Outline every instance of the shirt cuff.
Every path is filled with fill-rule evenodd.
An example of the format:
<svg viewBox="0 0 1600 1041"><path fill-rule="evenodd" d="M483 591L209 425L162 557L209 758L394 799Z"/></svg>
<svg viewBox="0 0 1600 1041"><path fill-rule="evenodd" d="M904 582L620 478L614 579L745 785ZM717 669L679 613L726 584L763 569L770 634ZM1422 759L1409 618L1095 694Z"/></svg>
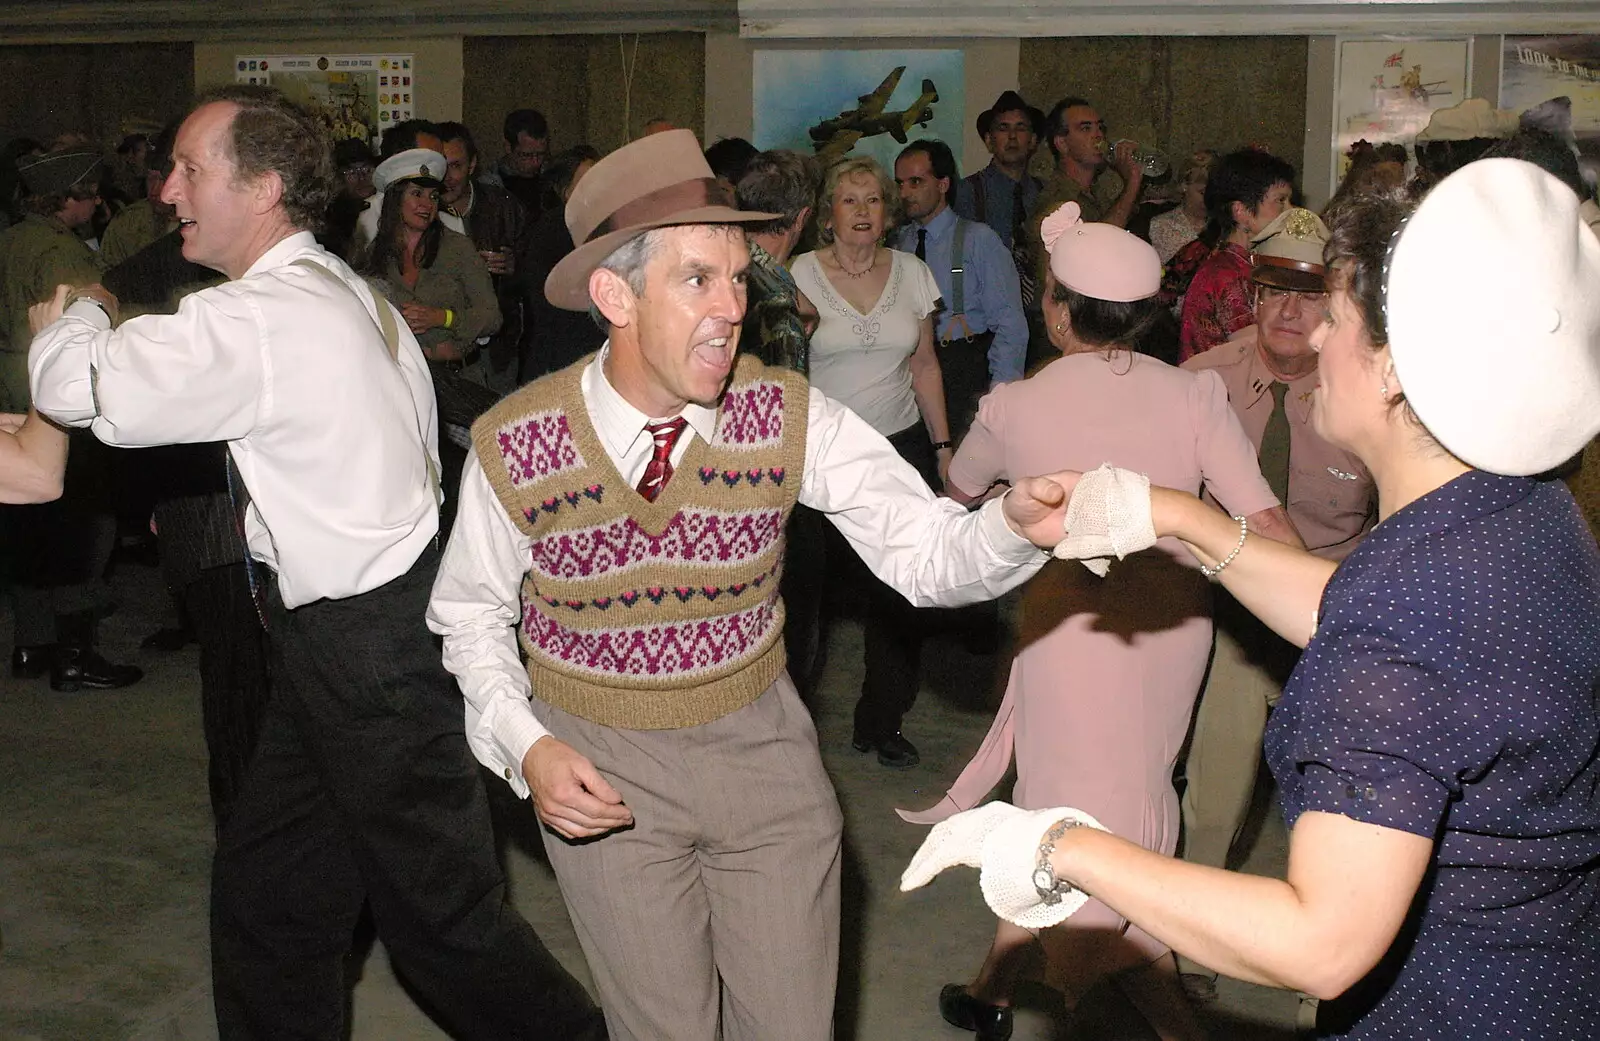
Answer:
<svg viewBox="0 0 1600 1041"><path fill-rule="evenodd" d="M1005 494L989 501L980 508L980 525L989 546L996 557L1007 563L1021 565L1035 562L1045 551L1018 534L1011 528L1003 513L1003 504L1005 497L1012 493L1008 490Z"/></svg>
<svg viewBox="0 0 1600 1041"><path fill-rule="evenodd" d="M71 317L87 321L101 331L105 331L111 329L111 321L107 311L96 303L81 299L69 306L63 313L63 317Z"/></svg>
<svg viewBox="0 0 1600 1041"><path fill-rule="evenodd" d="M530 790L521 772L521 766L529 749L541 738L549 736L549 732L533 714L530 706L524 701L495 724L495 740L508 765L504 766L501 771L503 777L519 796L525 798L529 796Z"/></svg>

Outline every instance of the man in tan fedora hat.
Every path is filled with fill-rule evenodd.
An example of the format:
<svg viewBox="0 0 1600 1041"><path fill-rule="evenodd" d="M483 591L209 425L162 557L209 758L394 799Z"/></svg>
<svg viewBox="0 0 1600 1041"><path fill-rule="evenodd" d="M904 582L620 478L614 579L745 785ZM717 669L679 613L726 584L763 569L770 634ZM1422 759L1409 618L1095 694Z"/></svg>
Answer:
<svg viewBox="0 0 1600 1041"><path fill-rule="evenodd" d="M565 212L577 249L550 273L546 293L567 309L591 308L610 335L599 353L522 388L477 422L456 524L428 614L467 700L467 738L482 762L535 804L549 854L590 964L613 1038L629 1041L823 1041L830 1036L837 968L841 815L819 756L814 727L785 670L781 597L785 519L798 500L828 515L877 573L920 604L959 604L993 597L1033 575L1062 530L1059 487L1031 479L973 514L934 496L880 435L796 374L735 353L745 306L746 225L768 223L774 215L739 211L713 177L690 131L649 135L602 159L575 189Z"/></svg>
<svg viewBox="0 0 1600 1041"><path fill-rule="evenodd" d="M1309 339L1325 315L1327 290L1323 255L1329 230L1313 212L1292 206L1269 223L1251 242L1255 322L1230 339L1186 361L1184 369L1209 369L1221 376L1241 425L1257 448L1261 469L1309 551L1337 561L1352 552L1374 520L1375 490L1371 476L1352 454L1327 442L1311 425L1311 398L1318 381L1317 354ZM1182 803L1186 861L1222 868L1251 803L1269 707L1276 703L1299 654L1296 649L1268 629L1226 593L1219 593L1215 611L1215 651L1197 711L1186 768L1187 783ZM1214 995L1215 972L1182 958L1186 989L1202 998Z"/></svg>

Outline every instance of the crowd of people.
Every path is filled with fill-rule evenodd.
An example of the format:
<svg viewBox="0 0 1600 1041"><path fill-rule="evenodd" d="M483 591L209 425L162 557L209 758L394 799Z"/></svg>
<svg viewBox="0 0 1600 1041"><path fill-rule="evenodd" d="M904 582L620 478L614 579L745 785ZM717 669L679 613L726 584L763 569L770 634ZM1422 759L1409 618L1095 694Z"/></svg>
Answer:
<svg viewBox="0 0 1600 1041"><path fill-rule="evenodd" d="M113 551L153 516L164 576L185 624L151 646L197 640L217 846L211 892L214 995L222 1038L343 1036L345 955L364 906L397 966L449 1028L464 1037L820 1040L830 1036L838 965L841 813L811 722L831 614L846 589L864 608L864 661L851 745L892 770L921 764L906 729L930 632L958 633L1009 675L989 736L937 805L900 813L933 829L902 885L967 863L1001 921L975 976L929 996L951 1024L1002 1041L1034 948L1069 1011L1095 985L1116 985L1161 1039L1195 1040L1218 973L1301 991L1324 1033L1361 1038L1585 1037L1600 971L1600 549L1570 490L1592 491L1600 403L1600 211L1558 118L1448 109L1416 151L1364 144L1323 212L1301 207L1293 164L1255 148L1200 153L1159 180L1079 96L1042 111L1008 90L977 119L991 162L965 178L944 142L909 141L890 167L854 154L830 164L662 126L605 156L581 144L556 153L543 115L512 111L492 165L462 123L403 122L369 143L329 141L312 116L270 88L210 90L182 122L107 161L81 141L13 144L16 224L0 233L0 515L16 629L12 673L63 690L128 687L142 675L94 651ZM507 903L488 810L488 775L530 803L595 982L596 1004ZM1265 751L1290 830L1286 880L1229 873ZM993 601L1016 589L1020 603L1009 656ZM1014 766L1011 803L984 801ZM1029 172L1040 143L1053 161L1049 178Z"/></svg>

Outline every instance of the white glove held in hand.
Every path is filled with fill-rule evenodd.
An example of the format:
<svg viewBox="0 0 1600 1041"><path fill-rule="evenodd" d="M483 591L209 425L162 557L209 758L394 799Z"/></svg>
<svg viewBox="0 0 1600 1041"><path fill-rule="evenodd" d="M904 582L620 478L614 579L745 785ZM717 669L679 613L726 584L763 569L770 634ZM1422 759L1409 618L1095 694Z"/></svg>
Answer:
<svg viewBox="0 0 1600 1041"><path fill-rule="evenodd" d="M1156 540L1151 514L1149 480L1145 475L1113 467L1108 463L1082 475L1075 487L1065 515L1065 538L1053 550L1054 556L1063 559L1078 559L1095 574L1104 578L1113 555L1118 559L1152 546Z"/></svg>
<svg viewBox="0 0 1600 1041"><path fill-rule="evenodd" d="M1105 830L1092 816L1068 807L1028 812L1002 802L993 802L955 815L936 825L901 877L901 890L906 891L921 887L947 868L962 865L980 868L980 888L989 906L1001 918L1023 927L1037 929L1059 924L1082 906L1089 897L1078 889L1064 892L1059 903L1045 905L1031 879L1038 862L1038 848L1046 832L1061 819L1070 818L1082 825Z"/></svg>

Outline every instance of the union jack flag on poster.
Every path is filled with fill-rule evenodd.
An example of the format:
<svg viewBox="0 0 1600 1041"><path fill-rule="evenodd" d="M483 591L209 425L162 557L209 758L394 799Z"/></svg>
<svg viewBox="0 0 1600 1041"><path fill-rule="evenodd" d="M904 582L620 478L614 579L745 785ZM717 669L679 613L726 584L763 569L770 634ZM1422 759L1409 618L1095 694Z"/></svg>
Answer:
<svg viewBox="0 0 1600 1041"><path fill-rule="evenodd" d="M1389 56L1384 63L1385 67L1401 67L1403 62L1404 49Z"/></svg>

